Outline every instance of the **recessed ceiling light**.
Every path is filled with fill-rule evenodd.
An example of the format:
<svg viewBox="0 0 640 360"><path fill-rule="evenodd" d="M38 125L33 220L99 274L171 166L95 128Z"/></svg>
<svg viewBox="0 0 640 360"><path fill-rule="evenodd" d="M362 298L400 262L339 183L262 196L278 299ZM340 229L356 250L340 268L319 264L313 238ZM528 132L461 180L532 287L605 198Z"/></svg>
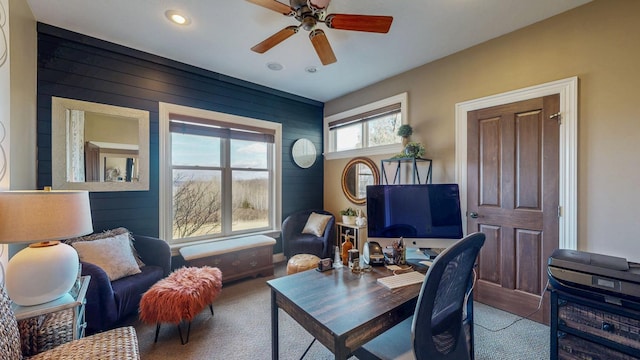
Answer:
<svg viewBox="0 0 640 360"><path fill-rule="evenodd" d="M275 62L268 62L266 66L271 70L275 71L279 71L283 69L284 68L282 64Z"/></svg>
<svg viewBox="0 0 640 360"><path fill-rule="evenodd" d="M305 70L307 73L311 73L312 74L317 72L318 71L317 67L313 66L308 66L310 67L306 67Z"/></svg>
<svg viewBox="0 0 640 360"><path fill-rule="evenodd" d="M187 25L191 23L191 21L189 17L175 10L168 10L165 12L165 16L172 22L179 25Z"/></svg>

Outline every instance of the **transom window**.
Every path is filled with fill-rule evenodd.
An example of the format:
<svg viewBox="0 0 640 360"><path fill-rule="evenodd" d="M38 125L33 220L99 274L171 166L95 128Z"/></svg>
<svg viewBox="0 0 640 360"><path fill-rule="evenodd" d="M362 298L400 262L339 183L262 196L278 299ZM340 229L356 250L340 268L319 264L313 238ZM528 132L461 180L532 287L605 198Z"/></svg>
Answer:
<svg viewBox="0 0 640 360"><path fill-rule="evenodd" d="M164 188L161 192L161 227L164 231L160 236L172 243L190 242L230 237L242 234L274 231L279 223L279 179L275 167L279 163L280 124L224 114L163 104L161 111L162 122L165 127L164 162L161 166Z"/></svg>
<svg viewBox="0 0 640 360"><path fill-rule="evenodd" d="M325 118L325 135L327 152L325 155L328 159L348 157L362 155L371 155L397 152L401 143L401 139L397 134L398 129L406 120L406 105L407 97L404 93L383 100Z"/></svg>

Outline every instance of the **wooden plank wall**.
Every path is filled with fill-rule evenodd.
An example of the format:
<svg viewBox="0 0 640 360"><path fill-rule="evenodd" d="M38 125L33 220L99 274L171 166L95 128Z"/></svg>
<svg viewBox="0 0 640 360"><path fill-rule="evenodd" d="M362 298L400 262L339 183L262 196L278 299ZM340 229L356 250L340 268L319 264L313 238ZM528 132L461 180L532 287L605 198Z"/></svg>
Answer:
<svg viewBox="0 0 640 360"><path fill-rule="evenodd" d="M38 22L38 87L37 133L38 189L51 184L51 97L55 96L146 110L150 112L150 191L128 192L94 192L90 195L95 232L120 226L128 227L133 233L159 236L159 142L158 115L159 101L282 123L283 127L282 160L282 220L293 211L312 208L323 208L323 163L321 155L310 169L301 169L294 164L291 155L291 145L299 138L308 138L315 144L318 154L322 153L322 141L323 103L279 91L149 54ZM274 249L276 253L282 250L279 242Z"/></svg>

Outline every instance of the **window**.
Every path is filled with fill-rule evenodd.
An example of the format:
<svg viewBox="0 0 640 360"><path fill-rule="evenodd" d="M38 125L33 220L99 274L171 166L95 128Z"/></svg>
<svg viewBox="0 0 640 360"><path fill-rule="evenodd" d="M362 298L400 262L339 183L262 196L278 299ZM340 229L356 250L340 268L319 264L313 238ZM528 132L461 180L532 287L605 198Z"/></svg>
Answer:
<svg viewBox="0 0 640 360"><path fill-rule="evenodd" d="M324 147L328 150L325 156L329 159L351 157L355 156L393 153L400 151L401 138L396 135L398 128L407 121L406 110L407 104L407 94L403 93L383 100L325 118L325 138L327 142Z"/></svg>
<svg viewBox="0 0 640 360"><path fill-rule="evenodd" d="M278 174L281 124L167 104L161 104L161 152L162 156L161 167L161 237L172 243L182 243L224 238L250 233L270 232L278 227L280 202Z"/></svg>

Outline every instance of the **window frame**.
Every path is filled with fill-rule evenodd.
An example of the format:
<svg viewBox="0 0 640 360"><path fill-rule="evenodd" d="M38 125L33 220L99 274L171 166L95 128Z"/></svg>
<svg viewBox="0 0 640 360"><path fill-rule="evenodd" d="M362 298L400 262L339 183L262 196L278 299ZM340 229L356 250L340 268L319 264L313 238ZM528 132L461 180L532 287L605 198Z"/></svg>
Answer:
<svg viewBox="0 0 640 360"><path fill-rule="evenodd" d="M401 123L408 124L408 94L405 92L400 94L393 96L346 111L331 115L324 118L324 147L326 150L324 154L326 160L341 159L362 156L368 156L399 153L402 149L401 143L396 144L384 145L339 151L336 151L335 137L330 131L329 124L333 122L352 117L356 117L394 104L400 103ZM366 122L363 124L363 142L368 135Z"/></svg>
<svg viewBox="0 0 640 360"><path fill-rule="evenodd" d="M282 124L268 121L173 104L160 102L159 107L159 218L160 225L159 237L169 243L172 249L192 244L230 239L245 236L249 234L271 234L280 231L282 202L282 180L281 176L282 170ZM269 220L271 226L267 229L240 231L226 235L209 235L179 240L173 240L172 230L173 216L172 191L173 177L173 167L171 161L171 133L169 126L171 113L206 119L210 119L214 122L222 122L236 124L240 126L262 128L274 131L274 140L272 150L267 151L272 154L272 159L267 167L270 175L270 202L273 207ZM223 169L222 175L231 178L232 170L250 170L242 168L233 168L228 164L221 164L221 168L228 168L228 176ZM224 196L231 197L231 192L227 191ZM230 218L223 217L224 221L232 222Z"/></svg>

